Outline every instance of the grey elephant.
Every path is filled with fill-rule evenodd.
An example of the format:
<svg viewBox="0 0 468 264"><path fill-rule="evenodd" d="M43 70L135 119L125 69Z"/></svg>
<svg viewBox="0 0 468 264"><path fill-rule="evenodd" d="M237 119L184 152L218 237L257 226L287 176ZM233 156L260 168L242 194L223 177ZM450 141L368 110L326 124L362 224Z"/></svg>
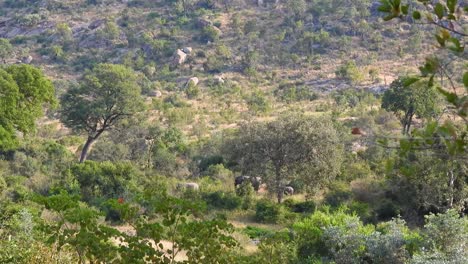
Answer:
<svg viewBox="0 0 468 264"><path fill-rule="evenodd" d="M198 191L199 189L199 185L197 183L189 182L187 183L178 183L177 185L177 189L180 190L187 190Z"/></svg>
<svg viewBox="0 0 468 264"><path fill-rule="evenodd" d="M258 191L262 181L261 177L242 176L241 176L239 176L235 178L235 187L239 186L240 185L244 182L246 181L250 181L255 191Z"/></svg>
<svg viewBox="0 0 468 264"><path fill-rule="evenodd" d="M287 195L293 195L294 193L294 188L290 186L285 186L283 190L284 194Z"/></svg>

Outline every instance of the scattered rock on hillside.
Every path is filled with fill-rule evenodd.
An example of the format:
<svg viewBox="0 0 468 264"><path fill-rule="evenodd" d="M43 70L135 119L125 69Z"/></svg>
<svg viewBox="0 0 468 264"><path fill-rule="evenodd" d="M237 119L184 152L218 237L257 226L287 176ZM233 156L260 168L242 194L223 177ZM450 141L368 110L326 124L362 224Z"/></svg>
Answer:
<svg viewBox="0 0 468 264"><path fill-rule="evenodd" d="M162 95L161 91L157 90L154 90L150 91L148 95L151 97L157 97L157 98L162 96Z"/></svg>
<svg viewBox="0 0 468 264"><path fill-rule="evenodd" d="M184 47L183 49L182 47L182 51L187 54L191 54L192 50L192 47Z"/></svg>
<svg viewBox="0 0 468 264"><path fill-rule="evenodd" d="M207 26L212 26L213 24L212 22L207 19L203 18L200 18L197 23L198 27L203 28Z"/></svg>
<svg viewBox="0 0 468 264"><path fill-rule="evenodd" d="M223 76L215 76L214 78L215 82L219 84L222 84L226 81L221 77Z"/></svg>
<svg viewBox="0 0 468 264"><path fill-rule="evenodd" d="M173 60L173 64L177 65L181 65L185 62L187 58L187 54L180 49L177 49L177 50L174 55Z"/></svg>
<svg viewBox="0 0 468 264"><path fill-rule="evenodd" d="M105 23L105 19L98 19L100 20L96 20L89 24L88 28L92 30L96 29L103 25Z"/></svg>
<svg viewBox="0 0 468 264"><path fill-rule="evenodd" d="M27 56L22 59L22 63L29 64L33 61L33 57L29 55L30 56Z"/></svg>

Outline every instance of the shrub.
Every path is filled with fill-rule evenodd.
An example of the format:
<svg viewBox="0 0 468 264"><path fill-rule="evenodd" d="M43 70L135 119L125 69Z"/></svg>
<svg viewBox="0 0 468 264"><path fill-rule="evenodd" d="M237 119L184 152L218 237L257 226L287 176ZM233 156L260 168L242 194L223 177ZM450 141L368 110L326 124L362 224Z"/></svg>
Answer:
<svg viewBox="0 0 468 264"><path fill-rule="evenodd" d="M329 248L325 244L323 237L325 228L332 226L345 226L346 222L357 221L357 216L347 214L344 210L340 210L332 212L327 208L320 211L316 211L310 216L293 224L293 229L297 235L297 248L299 257L304 260L317 255L327 255L329 252Z"/></svg>
<svg viewBox="0 0 468 264"><path fill-rule="evenodd" d="M200 93L200 88L197 86L192 83L194 82L190 82L185 90L185 91L187 98L192 99L197 98Z"/></svg>
<svg viewBox="0 0 468 264"><path fill-rule="evenodd" d="M241 185L236 188L236 194L241 197L242 197L243 201L242 205L242 209L246 210L247 209L251 208L254 202L254 198L255 192L253 187L250 181L244 181Z"/></svg>
<svg viewBox="0 0 468 264"><path fill-rule="evenodd" d="M336 183L330 187L330 191L326 194L325 199L325 203L331 206L336 207L337 207L349 201L352 197L352 193L349 187L343 183Z"/></svg>
<svg viewBox="0 0 468 264"><path fill-rule="evenodd" d="M97 205L101 204L98 202L101 201L112 198L117 198L123 196L131 187L131 181L136 178L137 172L130 163L126 163L122 162L118 163L88 161L72 166L66 173L71 175L77 180L80 185L83 200L89 202L93 202Z"/></svg>
<svg viewBox="0 0 468 264"><path fill-rule="evenodd" d="M349 61L349 62L341 66L337 69L335 73L337 77L338 78L343 79L353 84L359 84L364 81L365 77L361 70L357 67L354 61Z"/></svg>
<svg viewBox="0 0 468 264"><path fill-rule="evenodd" d="M256 113L265 113L271 110L271 105L268 99L263 92L259 91L256 92L252 93L251 96L246 99L249 110L250 110Z"/></svg>
<svg viewBox="0 0 468 264"><path fill-rule="evenodd" d="M379 203L379 205L375 211L377 215L378 220L382 221L389 220L393 218L398 216L400 211L397 205L395 204L390 200L384 200Z"/></svg>
<svg viewBox="0 0 468 264"><path fill-rule="evenodd" d="M292 212L299 213L312 213L315 211L316 207L316 205L314 201L308 200L310 201L297 202L291 199L286 199L283 203L285 206L289 208Z"/></svg>
<svg viewBox="0 0 468 264"><path fill-rule="evenodd" d="M215 42L219 40L220 36L220 30L213 26L205 26L202 31L201 38L200 38L202 42L209 42L207 41Z"/></svg>
<svg viewBox="0 0 468 264"><path fill-rule="evenodd" d="M212 178L213 179L220 180L226 182L230 181L232 177L233 174L232 173L229 169L225 168L223 164L218 164L214 165L211 165L206 171L206 176L208 176Z"/></svg>
<svg viewBox="0 0 468 264"><path fill-rule="evenodd" d="M264 223L279 223L283 221L285 216L284 208L280 205L264 199L257 202L256 208L256 212L255 217L257 221Z"/></svg>
<svg viewBox="0 0 468 264"><path fill-rule="evenodd" d="M199 170L202 172L208 169L210 166L215 165L222 164L224 163L224 159L222 156L218 155L210 155L212 156L202 157L200 160L198 166Z"/></svg>
<svg viewBox="0 0 468 264"><path fill-rule="evenodd" d="M244 228L243 231L249 238L253 239L257 238L261 238L269 236L273 234L274 232L268 229L257 227L252 226L248 226Z"/></svg>
<svg viewBox="0 0 468 264"><path fill-rule="evenodd" d="M211 193L206 193L202 195L202 199L206 202L208 206L210 206L214 208L230 210L239 209L242 204L242 198L237 196L235 193L229 192L216 191Z"/></svg>

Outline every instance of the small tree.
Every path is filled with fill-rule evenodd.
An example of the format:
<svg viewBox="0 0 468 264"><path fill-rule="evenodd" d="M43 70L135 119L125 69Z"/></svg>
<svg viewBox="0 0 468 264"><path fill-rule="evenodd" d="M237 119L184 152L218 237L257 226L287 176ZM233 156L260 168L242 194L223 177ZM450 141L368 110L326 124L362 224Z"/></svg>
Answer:
<svg viewBox="0 0 468 264"><path fill-rule="evenodd" d="M102 133L111 129L116 126L119 122L131 116L143 108L143 102L141 97L140 90L135 73L131 70L122 65L106 64L99 64L82 78L80 85L73 87L63 95L62 99L61 119L64 124L74 130L87 133L87 139L82 150L80 157L80 162L85 161L92 144L97 140Z"/></svg>
<svg viewBox="0 0 468 264"><path fill-rule="evenodd" d="M288 115L267 123L258 122L241 125L239 137L230 143L234 157L239 163L243 171L252 175L264 175L270 191L276 192L278 204L282 202L283 195L283 186L296 177L301 178L307 185L309 194L323 183L332 178L338 173L341 162L342 146L338 141L338 135L331 121L325 118L312 118L300 116Z"/></svg>
<svg viewBox="0 0 468 264"><path fill-rule="evenodd" d="M395 113L399 117L403 127L402 134L409 134L410 129L414 116L417 116L421 118L430 118L435 116L440 113L440 95L434 86L428 86L424 81L420 81L416 78L406 77L401 77L391 83L390 88L384 92L382 100L382 108Z"/></svg>
<svg viewBox="0 0 468 264"><path fill-rule="evenodd" d="M4 38L0 38L0 59L4 62L2 63L6 63L6 59L12 56L13 48L13 47L9 41L9 40Z"/></svg>

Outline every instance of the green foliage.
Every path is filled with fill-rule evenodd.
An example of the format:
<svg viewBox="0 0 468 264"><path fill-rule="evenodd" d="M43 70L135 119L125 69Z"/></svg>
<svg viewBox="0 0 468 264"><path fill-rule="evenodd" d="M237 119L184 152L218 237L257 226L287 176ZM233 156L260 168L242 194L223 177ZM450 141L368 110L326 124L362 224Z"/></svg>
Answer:
<svg viewBox="0 0 468 264"><path fill-rule="evenodd" d="M325 208L325 210L317 211L310 216L293 224L293 230L296 232L297 236L296 242L298 243L298 254L299 258L304 259L315 256L323 255L327 255L329 251L329 247L325 245L325 242L323 238L325 228L333 226L341 227L346 225L347 222L358 221L356 216L346 214L343 209L335 212L331 212Z"/></svg>
<svg viewBox="0 0 468 264"><path fill-rule="evenodd" d="M307 100L312 101L316 99L318 99L318 94L311 89L310 88L310 87L299 85L293 84L289 84L285 83L287 84L280 84L278 88L275 92L275 96L276 96L289 103L299 101Z"/></svg>
<svg viewBox="0 0 468 264"><path fill-rule="evenodd" d="M70 173L72 177L76 179L79 184L83 200L92 204L99 203L112 198L125 197L132 187L133 183L138 174L131 164L127 163L119 163L87 161L83 163L73 165L66 173Z"/></svg>
<svg viewBox="0 0 468 264"><path fill-rule="evenodd" d="M259 238L263 238L269 236L270 236L275 232L273 231L268 229L252 226L247 226L241 231L244 233L250 238L252 239Z"/></svg>
<svg viewBox="0 0 468 264"><path fill-rule="evenodd" d="M97 36L102 39L108 41L112 43L118 39L120 34L120 30L117 24L114 22L110 20L107 20L104 26L105 27L101 29L97 32Z"/></svg>
<svg viewBox="0 0 468 264"><path fill-rule="evenodd" d="M259 91L256 91L251 94L246 100L248 106L251 111L258 114L261 113L266 113L271 110L271 104L263 92Z"/></svg>
<svg viewBox="0 0 468 264"><path fill-rule="evenodd" d="M187 98L192 99L197 98L200 93L200 91L199 87L192 82L189 82L189 83L185 89L185 92L187 96Z"/></svg>
<svg viewBox="0 0 468 264"><path fill-rule="evenodd" d="M2 38L0 38L0 59L5 63L8 58L12 58L13 48L13 47L8 39Z"/></svg>
<svg viewBox="0 0 468 264"><path fill-rule="evenodd" d="M455 259L459 256L462 256L466 259L468 259L468 221L466 217L462 217L454 210L450 210L443 214L431 214L426 217L426 222L423 233L428 249L444 254L449 258Z"/></svg>
<svg viewBox="0 0 468 264"><path fill-rule="evenodd" d="M235 193L231 192L216 191L216 192L209 193L205 193L202 195L204 200L207 204L209 206L220 209L232 210L240 208L242 204L242 198L236 195Z"/></svg>
<svg viewBox="0 0 468 264"><path fill-rule="evenodd" d="M285 212L284 208L280 205L274 203L269 200L264 199L257 202L256 206L256 210L255 217L257 221L264 223L279 223L283 221L285 216Z"/></svg>
<svg viewBox="0 0 468 264"><path fill-rule="evenodd" d="M252 207L254 203L255 190L250 181L244 181L243 183L236 187L236 194L241 197L242 197L242 209L246 210Z"/></svg>
<svg viewBox="0 0 468 264"><path fill-rule="evenodd" d="M220 36L220 31L217 27L213 26L207 26L202 29L202 33L200 38L202 42L216 42L219 40Z"/></svg>
<svg viewBox="0 0 468 264"><path fill-rule="evenodd" d="M259 245L259 251L254 260L258 263L266 263L279 264L296 263L297 258L295 245L293 241L291 233L287 230L282 230L266 236L261 240L261 243Z"/></svg>
<svg viewBox="0 0 468 264"><path fill-rule="evenodd" d="M87 260L92 261L113 260L117 260L117 246L110 242L111 238L120 234L117 230L98 223L100 215L98 211L85 205L79 201L79 197L70 195L63 190L59 193L48 197L37 197L37 201L47 209L55 213L59 220L51 223L45 223L44 230L49 236L47 243L53 244L57 243L58 251L67 246L71 247L75 252L79 259L79 263L83 263Z"/></svg>
<svg viewBox="0 0 468 264"><path fill-rule="evenodd" d="M316 206L315 202L311 200L299 202L291 199L287 199L284 201L284 205L289 208L292 212L305 214L309 214L314 212L316 208Z"/></svg>
<svg viewBox="0 0 468 264"><path fill-rule="evenodd" d="M137 81L137 77L133 71L121 65L109 64L98 64L92 71L87 73L81 80L81 84L70 88L61 98L62 106L60 118L63 123L70 128L78 132L86 132L88 137L82 152L80 161L84 161L91 145L102 133L112 128L121 121L143 109L143 104L140 93L140 87Z"/></svg>
<svg viewBox="0 0 468 264"><path fill-rule="evenodd" d="M345 64L341 66L337 69L335 73L338 78L343 79L353 84L359 84L363 82L365 77L361 70L357 67L354 61L350 61Z"/></svg>
<svg viewBox="0 0 468 264"><path fill-rule="evenodd" d="M244 172L248 172L252 175L263 175L270 191L276 194L280 203L283 196L283 186L289 181L295 178L301 179L308 188L309 195L314 191L312 186L318 187L334 177L339 169L341 162L341 147L337 139L338 135L331 121L325 118L315 118L289 114L270 122L255 122L242 124L239 136L228 143L232 158L238 162ZM327 159L327 166L322 162ZM330 164L331 159L334 163Z"/></svg>
<svg viewBox="0 0 468 264"><path fill-rule="evenodd" d="M408 134L411 126L413 117L425 118L428 119L436 117L440 112L440 97L435 87L427 86L427 82L420 81L416 78L408 77L403 77L392 82L389 89L385 91L382 100L382 108L395 113L400 119L403 126L403 133Z"/></svg>
<svg viewBox="0 0 468 264"><path fill-rule="evenodd" d="M2 95L0 98L1 109L0 107L0 149L6 150L14 148L18 144L16 134L16 130L25 134L34 132L36 119L42 116L44 106L48 105L54 107L56 103L52 82L45 77L41 70L29 65L12 65L4 68L0 68L0 91Z"/></svg>

